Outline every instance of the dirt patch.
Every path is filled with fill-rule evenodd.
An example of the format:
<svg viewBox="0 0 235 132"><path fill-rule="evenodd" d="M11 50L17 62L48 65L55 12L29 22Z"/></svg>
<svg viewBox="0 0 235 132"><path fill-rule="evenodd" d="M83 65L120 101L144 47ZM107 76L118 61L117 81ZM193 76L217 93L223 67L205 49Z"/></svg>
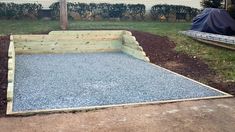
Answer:
<svg viewBox="0 0 235 132"><path fill-rule="evenodd" d="M6 97L7 89L7 81L8 65L8 53L9 43L10 39L9 41L9 36L0 36L0 117L5 116L6 110L7 101Z"/></svg>
<svg viewBox="0 0 235 132"><path fill-rule="evenodd" d="M167 37L163 37L148 33L144 32L135 31L131 31L136 38L137 40L143 48L147 55L150 59L151 62L168 69L175 72L196 80L201 81L206 81L209 85L218 89L229 93L235 95L235 83L226 83L222 82L218 83L213 81L216 76L215 72L209 68L210 67L201 60L195 56L190 56L186 54L175 51L176 44L168 39Z"/></svg>

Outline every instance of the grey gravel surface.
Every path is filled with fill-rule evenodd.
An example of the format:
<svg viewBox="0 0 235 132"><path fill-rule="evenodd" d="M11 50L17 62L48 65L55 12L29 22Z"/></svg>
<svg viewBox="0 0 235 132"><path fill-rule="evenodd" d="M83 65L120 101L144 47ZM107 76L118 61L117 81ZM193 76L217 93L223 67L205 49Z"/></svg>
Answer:
<svg viewBox="0 0 235 132"><path fill-rule="evenodd" d="M187 79L172 73L159 67L157 67L145 62L134 58L122 53L86 53L82 54L54 54L32 55L16 55L16 67L15 82L13 106L13 112L21 111L46 109L65 108L73 108L90 106L109 105L116 104L133 103L153 101L193 98L198 97L219 96L223 94Z"/></svg>

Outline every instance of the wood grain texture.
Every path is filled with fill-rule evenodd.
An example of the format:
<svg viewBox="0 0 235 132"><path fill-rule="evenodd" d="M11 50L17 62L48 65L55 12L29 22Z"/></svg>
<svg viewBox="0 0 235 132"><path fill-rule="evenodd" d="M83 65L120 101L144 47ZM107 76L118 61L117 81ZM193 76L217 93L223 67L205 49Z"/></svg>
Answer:
<svg viewBox="0 0 235 132"><path fill-rule="evenodd" d="M113 40L111 41L80 41L74 42L64 41L46 42L21 42L15 43L16 48L15 49L17 54L24 53L81 53L92 52L96 52L101 50L105 52L106 51L114 51L121 50L121 41L117 40Z"/></svg>
<svg viewBox="0 0 235 132"><path fill-rule="evenodd" d="M90 40L96 40L100 41L105 40L120 40L121 38L122 37L118 34L113 34L97 35L86 35L81 34L77 35L14 35L14 41L19 42L38 42L55 41L73 41Z"/></svg>
<svg viewBox="0 0 235 132"><path fill-rule="evenodd" d="M14 35L15 46L15 50L17 54L22 54L27 53L25 54L56 53L77 53L96 52L100 52L121 51L123 30L100 30L98 31L53 31L48 34L50 35ZM140 47L135 47L138 48Z"/></svg>
<svg viewBox="0 0 235 132"><path fill-rule="evenodd" d="M77 30L73 31L74 30L68 30L64 31L53 31L49 32L49 35L85 35L83 36L89 35L87 36L92 35L100 35L98 36L109 35L114 34L122 36L121 35L123 34L124 30L79 30L81 31Z"/></svg>

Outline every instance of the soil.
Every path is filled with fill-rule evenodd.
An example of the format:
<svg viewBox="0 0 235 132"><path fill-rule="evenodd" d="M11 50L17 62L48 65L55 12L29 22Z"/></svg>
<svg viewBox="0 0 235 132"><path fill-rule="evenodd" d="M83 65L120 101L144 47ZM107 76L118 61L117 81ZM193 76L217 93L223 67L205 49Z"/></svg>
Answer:
<svg viewBox="0 0 235 132"><path fill-rule="evenodd" d="M8 56L9 40L9 36L5 36L1 37L0 35L0 117L5 116L6 110L7 98L6 100L7 86L7 81L8 65Z"/></svg>
<svg viewBox="0 0 235 132"><path fill-rule="evenodd" d="M146 54L150 59L151 62L170 70L188 77L196 80L205 82L209 85L213 87L228 93L235 95L235 82L223 82L223 80L218 80L216 73L212 70L210 69L208 65L201 60L195 56L190 56L186 54L175 51L174 49L177 45L172 41L170 41L167 37L163 37L148 33L144 32L136 31L131 31L132 33L143 48L146 53Z"/></svg>
<svg viewBox="0 0 235 132"><path fill-rule="evenodd" d="M188 77L199 81L206 80L207 84L213 87L228 93L235 95L235 83L231 83L217 82L213 81L216 76L215 72L209 68L209 66L203 62L203 61L196 57L190 56L186 54L177 52L173 49L176 47L176 44L168 39L167 37L163 37L155 35L148 33L136 31L131 31L145 51L151 62L168 69ZM5 116L6 111L6 107L7 99L6 101L7 79L8 56L9 40L9 36L0 37L0 117Z"/></svg>

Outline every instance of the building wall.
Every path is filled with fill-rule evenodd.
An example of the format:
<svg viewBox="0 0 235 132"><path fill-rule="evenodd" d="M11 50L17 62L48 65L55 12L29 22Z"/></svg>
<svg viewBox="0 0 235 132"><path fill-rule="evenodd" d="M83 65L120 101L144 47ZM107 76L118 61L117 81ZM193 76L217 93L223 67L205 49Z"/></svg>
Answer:
<svg viewBox="0 0 235 132"><path fill-rule="evenodd" d="M201 8L200 3L201 0L68 0L66 1L73 2L90 3L119 3L136 4L145 4L148 11L149 10L150 10L153 5L160 4L168 4L179 5L183 5L192 7L197 8ZM23 3L40 3L42 4L44 8L48 8L52 3L57 1L59 0L0 0L0 2L6 2Z"/></svg>

